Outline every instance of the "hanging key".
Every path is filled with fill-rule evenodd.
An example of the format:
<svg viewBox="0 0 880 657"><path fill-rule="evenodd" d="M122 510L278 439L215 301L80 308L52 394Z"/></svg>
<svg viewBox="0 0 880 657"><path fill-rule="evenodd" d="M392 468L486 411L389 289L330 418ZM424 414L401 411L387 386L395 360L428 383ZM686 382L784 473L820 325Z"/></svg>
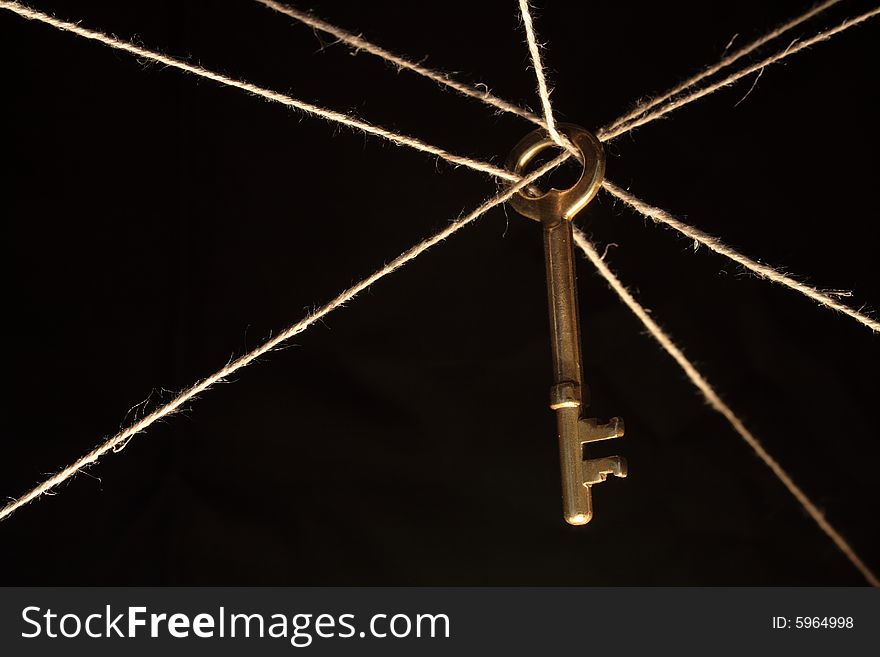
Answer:
<svg viewBox="0 0 880 657"><path fill-rule="evenodd" d="M582 417L583 409L589 405L589 389L583 382L580 332L574 257L572 220L594 197L603 181L605 164L601 143L589 132L574 124L561 124L557 127L579 151L583 171L577 183L567 190L552 189L544 193L533 184L519 192L508 201L517 212L542 224L546 267L554 380L550 395L550 405L557 417L562 483L564 519L572 525L585 525L592 517L591 487L604 481L610 475L625 477L627 473L626 462L621 456L588 459L587 443L621 437L624 433L623 421L617 417L604 424L594 419ZM539 129L524 137L512 151L507 164L508 168L522 175L529 163L542 151L556 146L544 130Z"/></svg>

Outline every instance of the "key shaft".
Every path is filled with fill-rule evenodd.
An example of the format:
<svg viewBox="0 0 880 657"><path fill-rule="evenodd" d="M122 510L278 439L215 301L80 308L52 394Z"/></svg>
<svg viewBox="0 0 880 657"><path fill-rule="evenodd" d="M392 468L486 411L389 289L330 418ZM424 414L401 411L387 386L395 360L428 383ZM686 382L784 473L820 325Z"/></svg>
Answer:
<svg viewBox="0 0 880 657"><path fill-rule="evenodd" d="M551 391L551 408L555 409L581 405L584 401L582 383L582 361L580 337L580 328L573 246L573 232L571 222L558 219L542 222L549 308L551 344L554 379L554 387Z"/></svg>
<svg viewBox="0 0 880 657"><path fill-rule="evenodd" d="M556 413L558 432L561 473L562 477L564 517L570 524L584 524L592 515L591 490L583 484L580 475L580 462L583 458L579 434L581 407L588 404L589 389L583 386L580 329L573 247L573 233L571 221L558 219L542 221L549 307L551 346L554 376L550 394L550 406Z"/></svg>

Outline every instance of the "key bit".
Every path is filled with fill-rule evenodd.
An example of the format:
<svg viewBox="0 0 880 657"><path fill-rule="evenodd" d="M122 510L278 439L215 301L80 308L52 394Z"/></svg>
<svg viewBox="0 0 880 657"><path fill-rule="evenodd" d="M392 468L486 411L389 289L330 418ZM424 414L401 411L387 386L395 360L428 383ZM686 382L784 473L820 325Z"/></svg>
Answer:
<svg viewBox="0 0 880 657"><path fill-rule="evenodd" d="M626 462L620 457L607 457L581 461L584 486L588 486L600 483L605 481L608 475L613 475L621 478L626 477Z"/></svg>
<svg viewBox="0 0 880 657"><path fill-rule="evenodd" d="M625 477L627 473L626 461L619 456L590 459L586 457L586 444L621 437L624 433L624 422L617 417L602 425L595 419L582 417L582 409L589 405L589 389L583 382L580 332L574 259L572 219L594 198L604 178L605 161L602 146L591 133L574 124L559 124L559 128L579 152L583 170L577 184L566 190L553 189L543 192L534 184L514 195L508 202L517 212L542 224L546 267L554 380L550 393L550 407L556 412L561 466L564 519L572 525L584 525L592 518L591 487L606 480L607 476ZM513 149L507 163L508 169L520 174L540 152L556 146L543 129L527 134Z"/></svg>

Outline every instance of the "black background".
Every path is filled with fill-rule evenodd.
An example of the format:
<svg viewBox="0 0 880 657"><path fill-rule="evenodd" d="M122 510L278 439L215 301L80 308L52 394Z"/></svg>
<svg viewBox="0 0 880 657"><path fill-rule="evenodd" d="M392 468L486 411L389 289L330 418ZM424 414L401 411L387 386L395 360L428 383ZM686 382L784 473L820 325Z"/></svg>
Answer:
<svg viewBox="0 0 880 657"><path fill-rule="evenodd" d="M630 460L630 477L595 488L596 519L586 528L567 527L560 517L555 421L546 404L550 365L541 239L538 224L497 209L275 352L69 483L0 524L1 579L7 584L568 585L859 585L858 573L719 415L706 406L677 367L583 260L579 271L585 366L597 415L625 417L628 435L614 446ZM125 411L145 399L149 408L276 332L495 192L495 182L480 175L154 64L1 12L0 49L4 95L5 360L12 395L4 398L0 495L16 497L143 411ZM877 44L880 26L875 20L768 70L744 102L752 77L609 145L607 177L755 257L804 275L818 287L853 289L852 304L880 308L876 263ZM875 416L880 342L869 330L700 250L602 196L578 220L601 245L614 243L607 260L869 564L880 569L878 446ZM326 107L344 110L451 150L499 163L531 124L437 88L430 82L316 36L309 29L252 2L40 2L37 8ZM810 1L749 2L546 2L536 12L559 117L594 129L621 114L641 95L658 92L719 57L733 35L739 45L810 6ZM309 2L318 15L396 50L536 109L538 104L515 1L499 2ZM847 0L794 34L810 33L871 6Z"/></svg>

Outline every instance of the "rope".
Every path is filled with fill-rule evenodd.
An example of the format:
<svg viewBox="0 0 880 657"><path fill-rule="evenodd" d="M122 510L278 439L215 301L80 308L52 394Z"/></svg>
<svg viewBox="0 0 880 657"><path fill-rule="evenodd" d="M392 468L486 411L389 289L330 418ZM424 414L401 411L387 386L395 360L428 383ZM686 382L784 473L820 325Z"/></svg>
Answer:
<svg viewBox="0 0 880 657"><path fill-rule="evenodd" d="M484 84L469 85L456 80L449 75L405 58L367 40L363 36L349 32L318 18L311 13L300 11L286 4L270 0L255 0L260 4L303 23L312 28L330 35L357 51L363 51L389 62L399 70L406 69L423 76L439 84L447 87L465 96L479 100L502 111L517 115L545 128L545 122L533 113L510 102L493 95Z"/></svg>
<svg viewBox="0 0 880 657"><path fill-rule="evenodd" d="M815 288L800 282L773 268L753 260L726 245L717 238L682 222L667 212L644 202L629 192L615 185L606 179L603 183L605 190L622 201L632 209L655 222L668 226L698 243L746 268L760 277L786 287L800 293L827 308L843 313L875 332L880 332L880 322L844 304Z"/></svg>
<svg viewBox="0 0 880 657"><path fill-rule="evenodd" d="M537 81L538 93L543 109L547 132L556 144L566 149L566 144L557 130L550 98L550 92L547 83L540 51L535 32L529 6L528 0L519 0L519 7L526 35L527 42Z"/></svg>
<svg viewBox="0 0 880 657"><path fill-rule="evenodd" d="M505 202L518 191L550 171L571 157L564 153L490 199L466 216L457 220L433 236L414 246L371 275L342 292L324 306L295 323L251 351L230 362L217 371L186 389L173 399L106 440L91 451L7 505L0 510L0 522L18 509L34 501L98 460L110 451L119 451L125 447L133 436L142 432L156 422L175 413L201 394L308 328L348 302L370 286L413 260L434 246L482 216L492 208Z"/></svg>
<svg viewBox="0 0 880 657"><path fill-rule="evenodd" d="M794 482L789 474L766 450L757 438L746 428L741 420L724 401L671 339L656 323L608 267L584 233L575 227L574 236L575 242L593 264L612 289L645 326L651 335L682 369L690 380L698 389L711 407L725 417L732 427L770 469L821 529L834 543L872 586L880 588L880 580L865 564L855 551L827 520L819 509Z"/></svg>
<svg viewBox="0 0 880 657"><path fill-rule="evenodd" d="M819 33L810 38L800 42L796 41L783 50L741 70L731 74L719 81L699 89L666 104L640 117L611 130L601 130L596 136L603 141L608 141L634 129L656 120L661 117L692 102L709 95L731 84L748 75L762 70L766 67L830 38L848 29L856 26L880 14L880 6L855 17L847 20L833 28Z"/></svg>
<svg viewBox="0 0 880 657"><path fill-rule="evenodd" d="M326 305L184 391L174 399L108 439L93 450L0 510L0 522L23 506L37 499L98 460L108 452L122 450L131 438L162 418L170 416L201 394L342 306L372 284L408 263L566 160L570 155L563 154L523 179L487 163L451 154L440 148L336 112L202 68L51 16L12 1L0 0L0 6L28 19L36 20L123 51L228 85L322 118L343 124L386 139L507 180L517 181L512 186L432 237L416 245L370 276L341 293ZM650 317L608 268L582 232L575 230L575 240L610 285L683 369L714 409L721 413L786 487L821 528L873 586L880 586L880 582L779 464L775 461L678 348ZM614 129L600 134L603 140L611 139L730 84L741 78L862 22L880 12L880 7L843 23L700 90L671 102L632 121L620 120L613 123ZM787 285L834 309L833 299L748 259L711 237L678 221L663 211L646 204L606 181L606 188L637 210L672 227L767 278ZM462 85L441 74L398 57L353 35L343 32L346 42L499 108L536 121L512 105L478 90L461 91ZM566 148L566 142L556 129L546 81L527 1L519 0L538 83L538 88L545 114L546 129L557 144ZM331 33L332 26L305 15L314 27ZM302 20L268 0L257 0L265 5ZM733 55L723 59L716 71L731 63ZM839 310L853 316L859 315L843 305ZM712 74L703 72L691 85ZM655 99L646 110L664 101ZM824 9L824 5L812 11L812 16ZM788 29L806 18L790 22ZM749 44L748 52L759 46ZM735 54L737 59L747 53Z"/></svg>
<svg viewBox="0 0 880 657"><path fill-rule="evenodd" d="M682 352L649 316L606 265L584 233L575 228L574 236L575 242L587 256L612 288L643 323L659 343L676 361L712 407L726 418L734 429L770 469L813 519L824 533L829 537L872 586L880 588L880 581L786 472L720 397ZM716 239L681 223L660 210L666 223L682 231L687 230L686 234L775 282L784 284L813 298L830 307L841 306L850 316L854 312L814 289L796 282L770 268L745 258ZM526 0L519 0L538 81L538 86L550 134L558 144L562 145L554 129L552 110ZM637 209L641 206L656 213L658 209L650 207L605 180L604 187Z"/></svg>
<svg viewBox="0 0 880 657"><path fill-rule="evenodd" d="M362 50L387 61L397 67L409 70L450 88L466 96L474 98L500 110L520 116L546 129L550 124L523 108L493 95L478 87L486 85L471 86L454 79L448 74L434 70L395 54L357 35L346 31L314 16L273 0L255 0L263 5L333 36L356 50ZM629 121L716 73L790 30L831 7L841 0L828 0L752 42L665 93L639 105L629 113L620 117L598 131L596 135L601 142L610 140L638 126L623 126ZM845 22L832 30L820 34L809 40L811 45L819 41L826 40L846 29L873 16L874 12L863 15ZM730 76L731 80L721 86L725 86L754 71L750 68ZM783 58L809 46L801 45L797 49L784 51L773 57ZM529 14L532 37L537 47L533 25ZM765 61L757 66L761 68L772 62ZM547 106L542 95L541 99L546 114ZM546 97L549 105L549 91ZM538 50L538 63L541 56ZM692 98L688 102L698 99Z"/></svg>
<svg viewBox="0 0 880 657"><path fill-rule="evenodd" d="M652 108L679 94L689 88L696 85L758 49L804 22L823 12L842 0L827 0L764 35L732 53L724 57L716 63L708 67L658 96L639 102L631 111L615 120L600 130L600 134L612 133L619 127L643 114Z"/></svg>
<svg viewBox="0 0 880 657"><path fill-rule="evenodd" d="M348 115L328 109L218 73L142 47L95 30L84 28L75 23L64 21L25 6L15 1L0 0L0 8L9 10L26 19L35 20L136 56L153 61L232 87L240 89L254 95L301 111L307 114L345 125L387 140L400 146L405 146L434 155L453 164L464 166L483 172L504 180L515 182L519 180L518 176L491 164L455 154L412 137L377 126Z"/></svg>

